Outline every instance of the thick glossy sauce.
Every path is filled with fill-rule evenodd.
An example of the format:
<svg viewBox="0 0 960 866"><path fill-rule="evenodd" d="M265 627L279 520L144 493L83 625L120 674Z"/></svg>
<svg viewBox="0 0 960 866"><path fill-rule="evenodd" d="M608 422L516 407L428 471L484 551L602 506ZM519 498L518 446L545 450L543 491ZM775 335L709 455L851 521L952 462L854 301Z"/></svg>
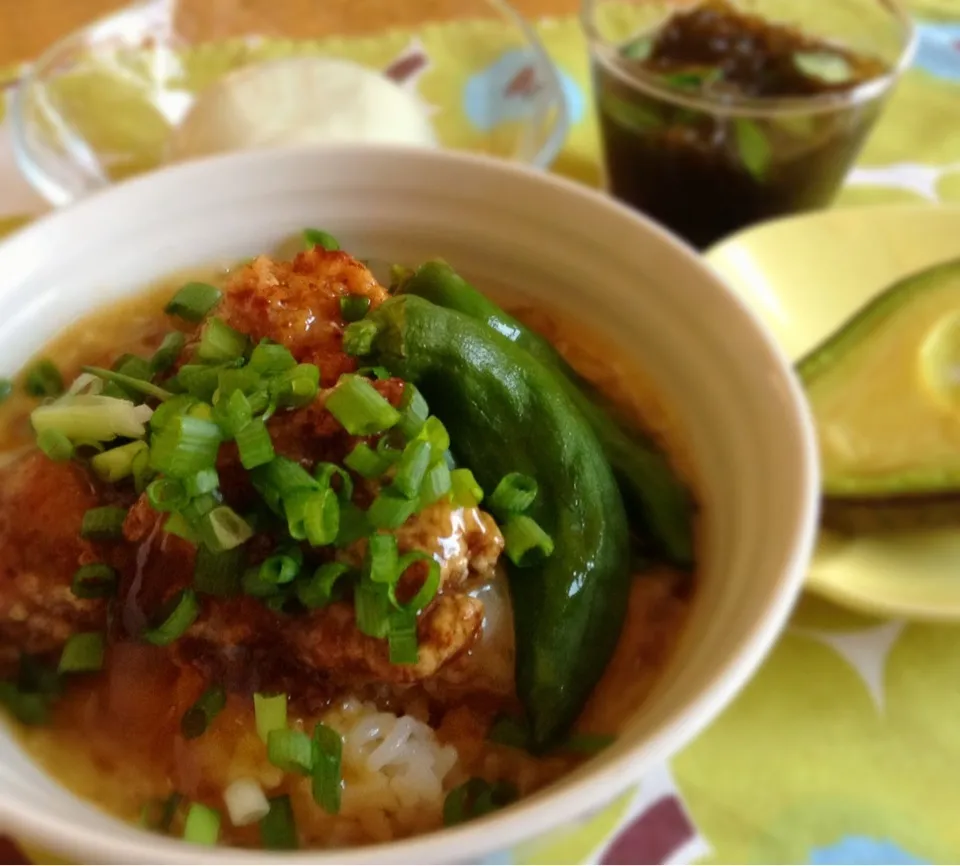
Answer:
<svg viewBox="0 0 960 866"><path fill-rule="evenodd" d="M291 793L303 845L319 847L379 841L434 829L441 823L437 811L411 809L388 823L379 812L358 806L365 779L347 776L343 814L330 818L312 804L308 780L284 775L266 761L264 746L256 734L250 698L233 694L204 737L189 742L180 735L180 718L207 685L198 672L173 666L160 649L125 642L111 646L103 672L75 681L55 708L50 726L15 729L31 755L67 788L123 819L137 821L144 803L175 791L223 810L222 790L239 777L255 778L270 794ZM683 627L691 585L690 578L664 570L637 576L621 641L578 726L584 733L615 734L652 689ZM415 687L401 696L380 694L379 704L397 713L406 712L435 724L440 741L456 746L464 773L512 780L526 795L569 771L583 759L567 756L539 758L485 741L491 715L481 707L462 705L438 716L428 708L437 695ZM533 308L520 308L513 312L552 339L569 360L619 404L621 410L645 426L667 445L681 473L691 479L692 467L683 437L645 378L605 356L604 343ZM172 291L168 285L86 318L52 342L42 354L57 359L68 381L82 363L109 360L124 351L146 351L157 345L170 324L159 312ZM17 395L0 408L0 454L14 452L32 442L27 415L33 403ZM316 721L342 712L336 707L292 707L290 722L310 731ZM223 820L222 843L259 847L258 827L235 828ZM483 591L487 600L504 591L495 585ZM498 628L510 627L501 610Z"/></svg>

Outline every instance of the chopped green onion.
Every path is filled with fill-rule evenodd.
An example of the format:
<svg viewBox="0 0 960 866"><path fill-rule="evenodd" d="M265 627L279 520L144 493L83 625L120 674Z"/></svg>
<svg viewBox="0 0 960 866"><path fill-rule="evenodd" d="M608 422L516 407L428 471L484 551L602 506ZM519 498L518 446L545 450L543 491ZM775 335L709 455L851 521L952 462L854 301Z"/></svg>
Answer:
<svg viewBox="0 0 960 866"><path fill-rule="evenodd" d="M12 381L8 378L0 378L0 403L2 403L12 395L14 385Z"/></svg>
<svg viewBox="0 0 960 866"><path fill-rule="evenodd" d="M200 521L203 517L223 502L219 490L212 493L208 493L197 496L190 500L182 509L180 513L190 522L193 523Z"/></svg>
<svg viewBox="0 0 960 866"><path fill-rule="evenodd" d="M280 552L276 553L264 560L259 569L260 578L265 582L277 585L290 583L298 576L302 567L303 557L301 549L295 546L291 546Z"/></svg>
<svg viewBox="0 0 960 866"><path fill-rule="evenodd" d="M223 798L231 823L236 827L243 827L258 822L269 813L270 806L259 783L252 778L240 778L230 783L223 793Z"/></svg>
<svg viewBox="0 0 960 866"><path fill-rule="evenodd" d="M164 605L158 618L159 624L146 630L143 634L143 638L149 643L159 646L167 646L178 638L193 624L199 613L199 603L196 595L191 589L185 589L175 595Z"/></svg>
<svg viewBox="0 0 960 866"><path fill-rule="evenodd" d="M370 298L359 295L348 295L340 298L339 303L341 314L343 318L346 322L355 322L361 320L369 310L371 305Z"/></svg>
<svg viewBox="0 0 960 866"><path fill-rule="evenodd" d="M505 544L505 554L517 567L528 567L538 563L552 555L554 548L553 540L533 519L525 515L512 515L502 528Z"/></svg>
<svg viewBox="0 0 960 866"><path fill-rule="evenodd" d="M241 430L236 435L236 441L242 466L248 470L270 463L276 457L271 437L263 421L258 418L252 420Z"/></svg>
<svg viewBox="0 0 960 866"><path fill-rule="evenodd" d="M64 384L61 372L53 362L47 359L41 359L33 364L27 371L25 381L25 390L32 397L56 397L62 394L64 390Z"/></svg>
<svg viewBox="0 0 960 866"><path fill-rule="evenodd" d="M271 382L270 392L279 408L301 408L313 402L319 392L319 384L320 372L318 366L311 364L300 364L295 367L280 374Z"/></svg>
<svg viewBox="0 0 960 866"><path fill-rule="evenodd" d="M49 719L50 709L52 701L49 696L19 689L13 682L0 682L0 702L17 720L26 725L33 726L46 724Z"/></svg>
<svg viewBox="0 0 960 866"><path fill-rule="evenodd" d="M219 485L219 476L217 470L212 467L201 470L195 474L183 479L183 486L188 496L192 498L212 493L218 489Z"/></svg>
<svg viewBox="0 0 960 866"><path fill-rule="evenodd" d="M534 501L537 495L538 487L536 480L532 477L521 473L514 472L506 474L499 482L487 502L491 510L499 516L505 517L511 514L516 514L526 511Z"/></svg>
<svg viewBox="0 0 960 866"><path fill-rule="evenodd" d="M244 392L238 389L231 392L225 397L220 390L214 404L213 417L227 439L235 438L241 430L249 424L253 417L253 413L251 404Z"/></svg>
<svg viewBox="0 0 960 866"><path fill-rule="evenodd" d="M105 642L103 632L82 632L71 635L67 640L62 651L58 667L58 673L73 673L98 671L102 668L105 649Z"/></svg>
<svg viewBox="0 0 960 866"><path fill-rule="evenodd" d="M319 486L314 478L299 464L289 458L277 456L271 462L257 467L250 472L250 478L254 487L272 511L281 516L285 516L282 501L298 490L318 490Z"/></svg>
<svg viewBox="0 0 960 866"><path fill-rule="evenodd" d="M388 467L396 465L403 456L402 443L399 436L394 435L399 431L393 430L377 438L375 449L377 453L385 462Z"/></svg>
<svg viewBox="0 0 960 866"><path fill-rule="evenodd" d="M385 380L391 378L389 370L382 366L364 366L357 369L357 375L359 375L380 380Z"/></svg>
<svg viewBox="0 0 960 866"><path fill-rule="evenodd" d="M267 744L270 732L275 730L286 729L287 723L287 694L268 695L255 692L254 697L255 720L257 732L263 742Z"/></svg>
<svg viewBox="0 0 960 866"><path fill-rule="evenodd" d="M393 480L393 487L408 499L414 499L418 494L431 460L432 450L428 442L421 440L413 440L404 449L401 458L397 464L396 474Z"/></svg>
<svg viewBox="0 0 960 866"><path fill-rule="evenodd" d="M336 494L330 488L318 491L296 491L284 500L284 507L288 522L289 531L292 537L298 540L306 539L314 547L331 544L336 539L339 529L339 516L340 508Z"/></svg>
<svg viewBox="0 0 960 866"><path fill-rule="evenodd" d="M452 484L451 472L445 462L435 462L430 467L423 481L420 492L420 505L423 507L431 504L450 492Z"/></svg>
<svg viewBox="0 0 960 866"><path fill-rule="evenodd" d="M314 800L328 814L338 814L341 807L342 777L342 738L336 730L322 723L318 723L315 727L312 741L313 751L312 791Z"/></svg>
<svg viewBox="0 0 960 866"><path fill-rule="evenodd" d="M123 508L111 506L105 506L88 509L83 515L80 532L81 538L90 540L101 541L115 540L123 538L123 526L128 512Z"/></svg>
<svg viewBox="0 0 960 866"><path fill-rule="evenodd" d="M226 692L222 685L214 685L206 690L190 708L182 716L180 725L181 733L185 739L195 739L204 734L212 721L224 708L226 704Z"/></svg>
<svg viewBox="0 0 960 866"><path fill-rule="evenodd" d="M299 844L297 831L289 795L283 795L269 798L270 810L266 816L260 821L261 841L264 848L268 850L293 850L298 848Z"/></svg>
<svg viewBox="0 0 960 866"><path fill-rule="evenodd" d="M471 470L467 468L453 469L450 474L451 482L451 490L454 504L462 508L469 508L476 507L483 500L484 494L483 489L476 480Z"/></svg>
<svg viewBox="0 0 960 866"><path fill-rule="evenodd" d="M193 585L196 591L209 595L224 597L231 597L239 593L246 560L243 549L238 546L223 550L213 550L207 545L205 534L201 531L202 543L198 544L194 566Z"/></svg>
<svg viewBox="0 0 960 866"><path fill-rule="evenodd" d="M164 372L173 367L183 350L186 342L184 334L178 331L173 331L166 335L150 360L150 364L153 374Z"/></svg>
<svg viewBox="0 0 960 866"><path fill-rule="evenodd" d="M525 750L529 748L530 738L529 730L522 720L511 716L501 715L494 722L487 735L487 739L491 742L514 748Z"/></svg>
<svg viewBox="0 0 960 866"><path fill-rule="evenodd" d="M111 367L111 371L142 383L149 383L153 375L153 370L149 361L132 354L124 354L117 359ZM123 387L119 381L110 381L102 392L124 398L131 398L141 389L134 387ZM84 375L93 375L102 382L106 380L102 377L89 371Z"/></svg>
<svg viewBox="0 0 960 866"><path fill-rule="evenodd" d="M151 439L150 448L151 467L175 478L184 478L215 465L221 440L220 429L214 422L182 414L163 426Z"/></svg>
<svg viewBox="0 0 960 866"><path fill-rule="evenodd" d="M397 538L391 534L375 533L368 540L368 546L364 566L364 573L373 583L389 585L396 582L400 573L398 569L399 561Z"/></svg>
<svg viewBox="0 0 960 866"><path fill-rule="evenodd" d="M200 523L200 532L205 544L212 552L219 553L231 550L243 544L253 536L253 529L227 505L221 505L214 508L204 515Z"/></svg>
<svg viewBox="0 0 960 866"><path fill-rule="evenodd" d="M443 810L444 826L454 826L468 820L485 815L511 804L519 797L516 787L510 783L501 781L491 784L480 778L474 777L450 791L445 799Z"/></svg>
<svg viewBox="0 0 960 866"><path fill-rule="evenodd" d="M169 516L165 522L163 527L163 531L181 538L192 544L199 544L199 536L196 530L182 514L178 513L174 513Z"/></svg>
<svg viewBox="0 0 960 866"><path fill-rule="evenodd" d="M162 800L152 800L145 803L141 811L140 824L149 829L164 833L168 833L182 800L182 795L174 791L166 798Z"/></svg>
<svg viewBox="0 0 960 866"><path fill-rule="evenodd" d="M216 317L210 317L204 325L199 345L197 349L197 357L201 360L208 363L219 363L228 362L243 357L249 349L249 341L248 337L232 328L221 319Z"/></svg>
<svg viewBox="0 0 960 866"><path fill-rule="evenodd" d="M221 373L236 368L229 364L214 365L194 364L186 364L180 368L175 379L167 381L167 385L172 388L174 382L193 397L206 403L212 402L219 387Z"/></svg>
<svg viewBox="0 0 960 866"><path fill-rule="evenodd" d="M146 433L145 423L153 414L150 408L144 405L134 405L131 401L100 395L70 395L62 398L53 403L37 407L31 414L31 423L38 435L48 429L57 430L73 441L108 441L118 437L141 439Z"/></svg>
<svg viewBox="0 0 960 866"><path fill-rule="evenodd" d="M409 383L405 383L403 394L400 405L401 417L398 427L405 439L409 440L415 438L421 431L429 415L429 408L425 399L417 388Z"/></svg>
<svg viewBox="0 0 960 866"><path fill-rule="evenodd" d="M228 397L238 390L248 397L263 388L263 378L260 374L246 366L241 368L233 367L221 368L218 373L217 397Z"/></svg>
<svg viewBox="0 0 960 866"><path fill-rule="evenodd" d="M404 611L395 611L390 614L387 638L388 639L389 659L390 663L396 665L416 665L419 660L417 625L417 615Z"/></svg>
<svg viewBox="0 0 960 866"><path fill-rule="evenodd" d="M92 457L90 462L91 468L100 480L109 483L115 483L128 477L134 473L135 462L140 455L144 455L138 465L142 468L146 465L143 461L149 461L149 450L147 444L142 441L136 441L99 453Z"/></svg>
<svg viewBox="0 0 960 866"><path fill-rule="evenodd" d="M313 766L313 749L310 737L301 731L286 729L273 729L268 733L267 744L268 761L285 772L294 772L306 775L311 773Z"/></svg>
<svg viewBox="0 0 960 866"><path fill-rule="evenodd" d="M154 510L163 513L173 513L181 511L187 504L190 498L181 482L172 478L161 477L154 480L147 486L146 491L149 503Z"/></svg>
<svg viewBox="0 0 960 866"><path fill-rule="evenodd" d="M334 543L337 547L342 548L350 545L369 534L372 528L365 512L352 503L347 503L341 506L339 518L339 529L337 537Z"/></svg>
<svg viewBox="0 0 960 866"><path fill-rule="evenodd" d="M112 371L124 374L138 380L149 381L152 377L152 369L149 360L130 353L126 353L119 356L110 367Z"/></svg>
<svg viewBox="0 0 960 866"><path fill-rule="evenodd" d="M350 475L342 468L333 463L321 462L314 467L314 477L320 487L333 489L332 481L334 476L338 477L340 481L339 489L334 491L343 505L352 501L354 485Z"/></svg>
<svg viewBox="0 0 960 866"><path fill-rule="evenodd" d="M449 434L442 422L435 416L429 416L425 421L423 426L417 435L417 438L422 439L430 443L434 450L434 454L438 456L449 449L450 445L450 439Z"/></svg>
<svg viewBox="0 0 960 866"><path fill-rule="evenodd" d="M397 610L418 615L435 597L439 589L441 578L441 571L439 563L431 556L421 551L415 550L407 553L400 558L396 571L397 576L394 582L390 584L388 591L388 597L391 603ZM404 573L417 562L424 562L428 564L426 577L416 594L406 603L399 602L395 592L397 583Z"/></svg>
<svg viewBox="0 0 960 866"><path fill-rule="evenodd" d="M106 563L91 563L80 566L73 575L71 587L72 592L77 598L88 599L111 597L115 594L119 578L117 571Z"/></svg>
<svg viewBox="0 0 960 866"><path fill-rule="evenodd" d="M260 566L248 568L241 577L241 586L244 594L258 598L265 599L275 596L280 592L279 586L271 581L264 580L261 576L260 571Z"/></svg>
<svg viewBox="0 0 960 866"><path fill-rule="evenodd" d="M149 448L145 447L135 452L130 464L130 470L133 477L135 492L139 495L145 492L147 486L154 477L155 473L150 466L149 457Z"/></svg>
<svg viewBox="0 0 960 866"><path fill-rule="evenodd" d="M572 733L560 747L562 751L584 756L592 756L607 748L615 742L616 737L606 734Z"/></svg>
<svg viewBox="0 0 960 866"><path fill-rule="evenodd" d="M183 835L184 840L195 845L204 845L211 846L217 843L220 831L221 817L218 811L198 802L190 803L185 821Z"/></svg>
<svg viewBox="0 0 960 866"><path fill-rule="evenodd" d="M311 228L303 229L303 239L307 249L310 249L318 246L327 251L336 251L341 249L339 243L332 235L325 231Z"/></svg>
<svg viewBox="0 0 960 866"><path fill-rule="evenodd" d="M259 344L253 349L247 367L256 372L263 375L270 375L284 372L296 366L296 361L293 356L285 346L262 339Z"/></svg>
<svg viewBox="0 0 960 866"><path fill-rule="evenodd" d="M343 597L343 583L340 579L352 572L347 565L337 562L331 562L320 566L309 580L299 582L296 587L296 596L307 609L319 609L327 606Z"/></svg>
<svg viewBox="0 0 960 866"><path fill-rule="evenodd" d="M375 583L366 575L361 578L356 588L354 598L356 625L360 632L371 637L382 639L387 636L389 628L389 617L391 609L389 598L387 592L389 585Z"/></svg>
<svg viewBox="0 0 960 866"><path fill-rule="evenodd" d="M150 418L150 427L155 432L179 416L188 414L199 405L197 399L190 395L180 394L159 405Z"/></svg>
<svg viewBox="0 0 960 866"><path fill-rule="evenodd" d="M381 490L368 509L367 516L372 526L378 529L394 529L403 525L419 509L419 502L415 499L409 499L389 487Z"/></svg>
<svg viewBox="0 0 960 866"><path fill-rule="evenodd" d="M364 319L350 324L344 329L343 340L343 349L346 354L356 357L368 355L372 349L374 341L379 331L378 325L371 319Z"/></svg>
<svg viewBox="0 0 960 866"><path fill-rule="evenodd" d="M98 367L84 365L80 368L85 372L92 374L105 381L117 384L127 391L144 394L157 399L163 402L175 396L172 392L151 383L132 376Z"/></svg>
<svg viewBox="0 0 960 866"><path fill-rule="evenodd" d="M381 476L391 465L391 461L372 449L365 442L359 442L344 460L344 464L365 479L375 479Z"/></svg>
<svg viewBox="0 0 960 866"><path fill-rule="evenodd" d="M180 288L164 308L166 314L179 317L190 322L199 322L220 302L222 295L219 289L209 284L198 282L189 282Z"/></svg>
<svg viewBox="0 0 960 866"><path fill-rule="evenodd" d="M56 429L45 429L37 437L37 444L41 451L50 459L55 462L67 462L74 456L74 447L68 436Z"/></svg>

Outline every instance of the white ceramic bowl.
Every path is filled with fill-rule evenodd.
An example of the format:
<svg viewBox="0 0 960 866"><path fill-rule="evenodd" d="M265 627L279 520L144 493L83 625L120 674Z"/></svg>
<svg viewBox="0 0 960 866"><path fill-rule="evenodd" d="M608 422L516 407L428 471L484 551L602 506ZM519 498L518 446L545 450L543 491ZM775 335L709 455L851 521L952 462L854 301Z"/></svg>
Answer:
<svg viewBox="0 0 960 866"><path fill-rule="evenodd" d="M702 482L706 526L705 565L686 636L654 695L635 715L616 745L558 784L499 814L453 829L393 844L331 852L307 851L292 854L197 848L122 824L69 795L37 769L8 735L0 731L0 829L86 862L281 863L468 862L585 815L640 779L647 768L678 750L719 713L756 669L784 623L800 587L815 533L819 481L810 419L788 362L749 312L690 250L646 220L597 193L511 164L447 153L351 148L259 152L194 163L139 178L43 219L0 245L0 375L11 374L61 328L95 307L138 290L167 272L266 249L306 225L323 225L356 253L409 263L440 254L478 283L505 286L576 316L609 334L610 345L646 368L676 409L691 439Z"/></svg>

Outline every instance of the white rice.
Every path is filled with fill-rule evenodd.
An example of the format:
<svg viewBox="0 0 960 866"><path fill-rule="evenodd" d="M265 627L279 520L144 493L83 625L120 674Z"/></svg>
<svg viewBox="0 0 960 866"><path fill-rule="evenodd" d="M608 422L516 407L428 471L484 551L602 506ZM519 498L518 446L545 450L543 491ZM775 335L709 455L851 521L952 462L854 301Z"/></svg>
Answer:
<svg viewBox="0 0 960 866"><path fill-rule="evenodd" d="M343 735L343 771L344 784L340 817L360 823L364 834L373 839L388 839L409 833L412 826L438 826L441 821L443 802L447 792L462 779L457 751L453 746L440 743L431 727L413 716L379 711L375 705L350 699L324 715L323 721Z"/></svg>

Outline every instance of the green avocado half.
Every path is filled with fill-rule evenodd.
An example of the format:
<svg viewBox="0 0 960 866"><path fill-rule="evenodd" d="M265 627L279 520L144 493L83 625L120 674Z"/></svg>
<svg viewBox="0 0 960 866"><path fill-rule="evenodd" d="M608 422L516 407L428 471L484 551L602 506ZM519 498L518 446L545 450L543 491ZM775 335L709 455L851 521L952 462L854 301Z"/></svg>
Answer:
<svg viewBox="0 0 960 866"><path fill-rule="evenodd" d="M798 369L816 420L821 458L824 496L854 499L868 499L936 495L960 492L960 258L905 278L880 294L798 364Z"/></svg>

